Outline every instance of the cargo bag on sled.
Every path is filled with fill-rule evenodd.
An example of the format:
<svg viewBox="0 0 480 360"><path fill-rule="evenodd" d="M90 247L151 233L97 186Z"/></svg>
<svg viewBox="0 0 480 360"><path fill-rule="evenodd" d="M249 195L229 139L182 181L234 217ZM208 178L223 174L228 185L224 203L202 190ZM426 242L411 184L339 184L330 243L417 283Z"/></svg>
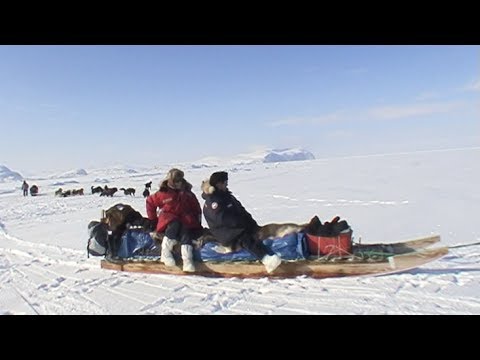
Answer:
<svg viewBox="0 0 480 360"><path fill-rule="evenodd" d="M308 249L311 256L323 257L324 256L347 256L352 254L352 230L345 220L339 221L339 217L335 217L331 222L320 223L318 227L314 229L310 229L306 234Z"/></svg>
<svg viewBox="0 0 480 360"><path fill-rule="evenodd" d="M89 238L87 248L87 254L94 256L103 256L127 258L139 254L148 253L149 251L158 252L155 243L148 233L155 229L156 223L147 218L143 218L141 214L129 205L121 204L116 204L107 210L102 212L102 221L91 221L88 225Z"/></svg>
<svg viewBox="0 0 480 360"><path fill-rule="evenodd" d="M94 256L106 256L109 246L109 237L108 228L106 224L98 221L91 221L88 225L88 230L89 238L87 244L87 256L91 255Z"/></svg>

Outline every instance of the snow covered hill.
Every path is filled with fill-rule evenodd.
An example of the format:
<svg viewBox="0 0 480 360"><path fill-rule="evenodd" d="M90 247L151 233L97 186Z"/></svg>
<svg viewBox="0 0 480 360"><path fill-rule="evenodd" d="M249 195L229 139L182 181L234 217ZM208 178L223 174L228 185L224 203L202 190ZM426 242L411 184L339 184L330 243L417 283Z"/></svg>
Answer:
<svg viewBox="0 0 480 360"><path fill-rule="evenodd" d="M304 149L297 148L291 149L286 149L274 149L267 152L263 159L264 164L265 163L278 162L295 161L308 160L312 160L316 157L310 152Z"/></svg>
<svg viewBox="0 0 480 360"><path fill-rule="evenodd" d="M88 175L87 171L83 169L76 169L74 170L66 171L66 172L58 174L53 175L49 178L55 179L72 178L78 176L84 176Z"/></svg>
<svg viewBox="0 0 480 360"><path fill-rule="evenodd" d="M196 169L201 168L208 168L222 166L227 166L248 165L260 163L270 163L294 161L309 160L314 160L315 156L310 152L301 148L286 148L282 149L263 149L252 152L240 154L230 158L213 157L213 156L204 158L193 163L191 167Z"/></svg>
<svg viewBox="0 0 480 360"><path fill-rule="evenodd" d="M22 175L21 175L17 172L15 172L11 170L7 167L3 165L0 165L0 182L13 181L22 181L23 179Z"/></svg>

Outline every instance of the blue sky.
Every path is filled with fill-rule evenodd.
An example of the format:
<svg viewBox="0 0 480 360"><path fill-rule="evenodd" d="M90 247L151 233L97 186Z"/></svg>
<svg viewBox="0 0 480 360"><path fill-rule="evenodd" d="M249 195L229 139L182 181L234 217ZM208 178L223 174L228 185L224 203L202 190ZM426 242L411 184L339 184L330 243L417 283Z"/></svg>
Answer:
<svg viewBox="0 0 480 360"><path fill-rule="evenodd" d="M459 147L480 146L480 46L163 46L97 46L0 46L0 163L15 171L26 172L107 166L116 164L147 165L192 161L208 156L229 156L263 147L303 147L313 152L317 158L336 156Z"/></svg>

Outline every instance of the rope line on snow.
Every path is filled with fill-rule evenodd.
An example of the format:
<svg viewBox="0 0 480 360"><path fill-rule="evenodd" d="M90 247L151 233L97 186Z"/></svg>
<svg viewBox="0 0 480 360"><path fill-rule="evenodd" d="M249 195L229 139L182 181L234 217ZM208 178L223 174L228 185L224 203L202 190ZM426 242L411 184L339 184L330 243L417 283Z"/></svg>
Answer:
<svg viewBox="0 0 480 360"><path fill-rule="evenodd" d="M477 243L463 244L454 246L450 246L448 247L449 249L458 248L466 247L471 246L480 245L480 242L475 242Z"/></svg>

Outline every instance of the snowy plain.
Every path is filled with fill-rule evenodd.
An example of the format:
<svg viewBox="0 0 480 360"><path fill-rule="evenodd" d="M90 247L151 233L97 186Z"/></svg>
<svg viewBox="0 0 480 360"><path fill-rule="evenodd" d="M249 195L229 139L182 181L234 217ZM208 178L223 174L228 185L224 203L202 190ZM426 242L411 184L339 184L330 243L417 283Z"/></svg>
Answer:
<svg viewBox="0 0 480 360"><path fill-rule="evenodd" d="M416 269L393 275L326 279L319 280L302 277L280 280L264 279L218 279L189 276L158 275L116 272L100 269L100 258L86 257L87 222L100 219L101 210L119 203L130 204L145 216L145 201L142 195L144 182L153 181L152 190L156 189L170 167L182 167L202 206L200 183L214 171L225 170L229 172L229 187L260 224L272 222L304 222L316 214L323 222L339 215L353 227L354 241L365 243L391 243L432 234L441 234L441 245L452 246L480 241L478 218L480 211L480 148L468 148L321 159L304 161L213 166L194 164L172 164L147 168L120 167L100 169L71 170L55 176L26 177L30 185L38 184L40 196L23 198L20 188L21 181L8 179L0 183L0 314L480 314L480 245L453 249L445 257ZM111 199L90 194L90 186L136 187L136 197L125 196L120 190ZM54 193L61 186L63 190L84 187L86 195L63 198L55 197Z"/></svg>

